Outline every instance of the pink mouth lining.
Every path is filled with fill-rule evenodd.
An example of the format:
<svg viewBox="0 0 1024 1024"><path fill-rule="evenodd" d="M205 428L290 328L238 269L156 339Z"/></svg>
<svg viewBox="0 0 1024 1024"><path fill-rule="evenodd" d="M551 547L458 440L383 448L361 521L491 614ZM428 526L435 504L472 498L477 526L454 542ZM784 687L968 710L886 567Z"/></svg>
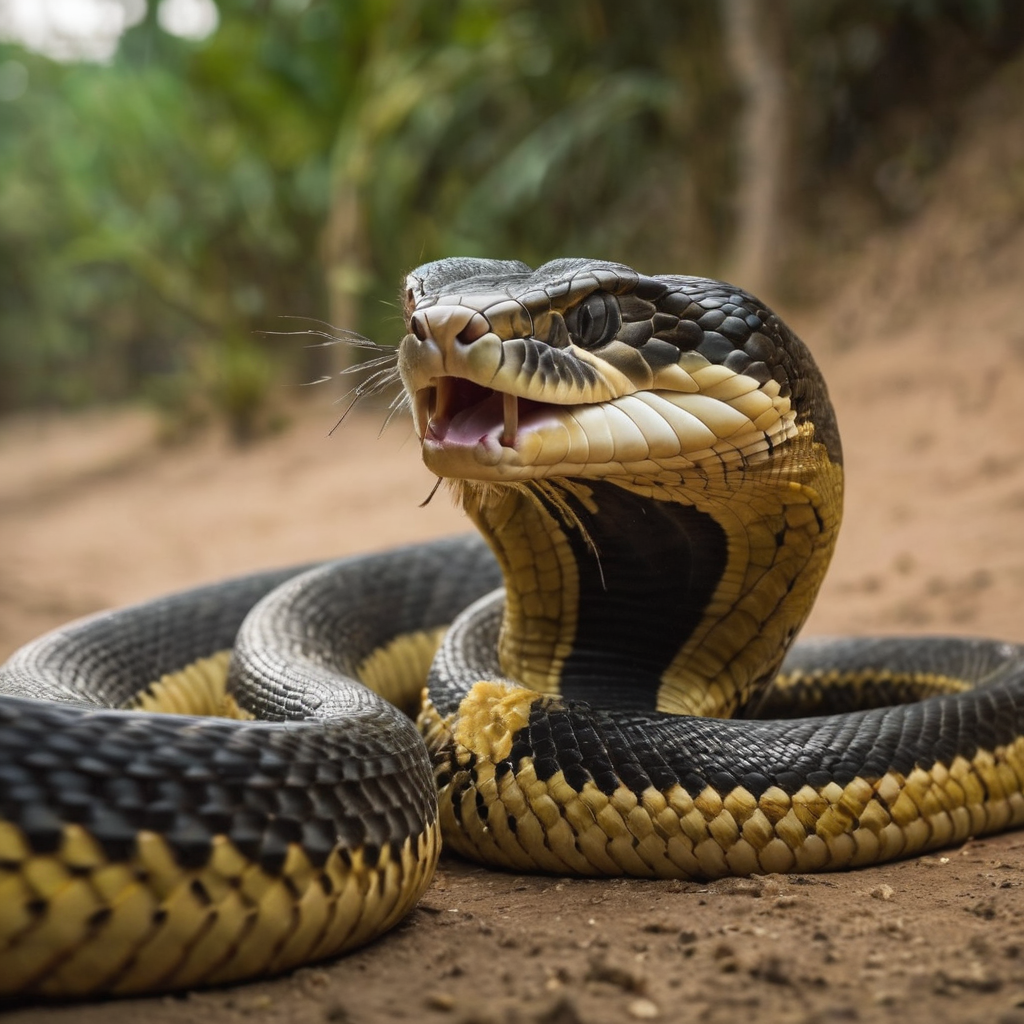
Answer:
<svg viewBox="0 0 1024 1024"><path fill-rule="evenodd" d="M492 439L503 447L514 448L522 431L536 428L551 420L555 405L511 396L457 377L441 377L436 388L431 388L428 402L429 416L424 439L446 447L472 447Z"/></svg>

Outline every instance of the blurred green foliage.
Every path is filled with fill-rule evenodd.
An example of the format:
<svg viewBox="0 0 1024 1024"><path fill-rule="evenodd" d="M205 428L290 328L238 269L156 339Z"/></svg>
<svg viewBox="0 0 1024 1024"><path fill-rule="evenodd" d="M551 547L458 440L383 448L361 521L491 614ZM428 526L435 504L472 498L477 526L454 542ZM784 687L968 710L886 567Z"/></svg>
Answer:
<svg viewBox="0 0 1024 1024"><path fill-rule="evenodd" d="M729 240L737 98L722 46L719 5L711 0L562 0L218 0L220 27L201 43L172 38L159 30L154 3L109 65L59 64L10 44L0 44L0 412L43 406L64 407L145 393L189 422L201 421L205 407L224 414L240 438L259 431L266 397L283 382L299 383L331 370L330 350L306 348L303 338L263 334L294 327L279 316L310 316L392 343L402 331L395 297L401 273L426 260L456 253L513 257L536 263L562 254L588 254L633 262L654 271L714 272ZM955 64L954 89L1021 46L1024 5L1006 0L778 0L774 9L786 20L797 185L819 183L829 168L849 161L887 110L900 103L927 102Z"/></svg>

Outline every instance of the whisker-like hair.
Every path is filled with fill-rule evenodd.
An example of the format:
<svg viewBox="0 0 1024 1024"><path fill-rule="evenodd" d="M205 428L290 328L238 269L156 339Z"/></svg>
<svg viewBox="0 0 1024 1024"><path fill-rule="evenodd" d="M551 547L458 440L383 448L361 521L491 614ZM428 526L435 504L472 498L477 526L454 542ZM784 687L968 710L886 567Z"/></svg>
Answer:
<svg viewBox="0 0 1024 1024"><path fill-rule="evenodd" d="M397 358L397 352L357 367L347 369L341 372L346 373L353 369L364 369L368 366L376 368L372 373L346 392L338 401L350 400L347 406L339 419L329 433L329 437L338 429L358 402L363 399L383 393L401 381L398 366L394 365ZM387 426L395 412L394 401L388 405L391 410L382 427L381 432ZM404 394L397 397L404 400Z"/></svg>
<svg viewBox="0 0 1024 1024"><path fill-rule="evenodd" d="M395 417L402 412L411 409L411 402L404 390L394 397L389 405L389 411L378 433L378 437L382 436Z"/></svg>
<svg viewBox="0 0 1024 1024"><path fill-rule="evenodd" d="M427 506L431 501L439 488L444 482L444 478L438 476L431 490L425 499L420 504L418 507L423 508Z"/></svg>
<svg viewBox="0 0 1024 1024"><path fill-rule="evenodd" d="M606 589L606 584L601 561L601 554L596 543L584 524L568 501L568 496L581 497L579 486L569 479L555 480L536 479L524 481L519 487L525 492L538 507L547 512L556 514L566 527L577 531L588 549L595 559L602 587Z"/></svg>
<svg viewBox="0 0 1024 1024"><path fill-rule="evenodd" d="M376 390L394 383L400 379L398 368L392 360L381 360L371 360L369 364L363 364L363 369L371 369L373 372L357 385L357 389L371 389Z"/></svg>
<svg viewBox="0 0 1024 1024"><path fill-rule="evenodd" d="M366 370L372 370L382 367L396 367L398 355L397 349L375 349L383 353L374 358L353 364L338 371L339 375L347 375Z"/></svg>
<svg viewBox="0 0 1024 1024"><path fill-rule="evenodd" d="M310 344L309 349L343 344L358 351L373 354L371 358L362 359L337 371L336 377L359 375L363 377L336 401L349 403L327 435L332 436L359 401L382 393L401 382L397 365L398 347L382 345L354 331L337 327L313 317L290 315L282 318L310 323L316 326L290 331L260 331L263 335L316 337L324 340ZM398 412L408 406L408 400L402 393L389 403L389 411L379 432L384 431ZM306 385L323 383L334 378L324 375Z"/></svg>
<svg viewBox="0 0 1024 1024"><path fill-rule="evenodd" d="M595 541L570 503L569 498L574 496L578 501L587 496L585 489L568 479L562 479L557 481L541 479L506 482L500 485L460 479L447 479L445 483L457 507L465 507L466 498L472 494L482 506L492 501L501 501L504 490L511 488L523 494L544 513L555 516L569 529L578 532L596 561L602 587L606 586L600 552Z"/></svg>
<svg viewBox="0 0 1024 1024"><path fill-rule="evenodd" d="M267 336L297 336L308 335L326 339L313 347L337 344L345 344L355 347L377 349L384 348L360 333L350 329L338 327L317 318L301 315L281 315L279 319L303 321L316 325L316 328L307 328L303 330L285 331L261 330L257 333Z"/></svg>

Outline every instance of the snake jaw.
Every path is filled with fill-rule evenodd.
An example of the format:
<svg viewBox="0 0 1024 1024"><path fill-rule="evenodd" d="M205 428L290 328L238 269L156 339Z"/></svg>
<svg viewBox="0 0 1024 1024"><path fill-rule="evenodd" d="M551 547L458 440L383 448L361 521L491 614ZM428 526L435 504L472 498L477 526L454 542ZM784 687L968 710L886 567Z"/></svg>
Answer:
<svg viewBox="0 0 1024 1024"><path fill-rule="evenodd" d="M573 405L536 401L455 375L439 374L412 391L412 407L425 465L440 477L497 481L538 478L561 474L594 478L648 469L655 463L667 471L699 465L712 466L751 464L762 461L780 444L796 435L794 417L788 402L776 403L751 380L746 385L738 374L716 375L708 386L695 394L652 391L604 402L587 402Z"/></svg>

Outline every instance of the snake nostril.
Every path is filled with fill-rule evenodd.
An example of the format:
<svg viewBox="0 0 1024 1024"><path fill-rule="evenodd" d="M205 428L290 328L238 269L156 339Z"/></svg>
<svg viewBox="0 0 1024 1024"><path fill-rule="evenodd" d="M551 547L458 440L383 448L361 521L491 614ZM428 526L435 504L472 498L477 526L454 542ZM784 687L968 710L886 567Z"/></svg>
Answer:
<svg viewBox="0 0 1024 1024"><path fill-rule="evenodd" d="M490 325L486 318L479 313L475 313L466 325L456 336L457 341L465 345L469 345L478 340L490 331Z"/></svg>
<svg viewBox="0 0 1024 1024"><path fill-rule="evenodd" d="M418 340L422 341L426 340L428 333L422 317L418 314L413 314L410 320L410 330Z"/></svg>

